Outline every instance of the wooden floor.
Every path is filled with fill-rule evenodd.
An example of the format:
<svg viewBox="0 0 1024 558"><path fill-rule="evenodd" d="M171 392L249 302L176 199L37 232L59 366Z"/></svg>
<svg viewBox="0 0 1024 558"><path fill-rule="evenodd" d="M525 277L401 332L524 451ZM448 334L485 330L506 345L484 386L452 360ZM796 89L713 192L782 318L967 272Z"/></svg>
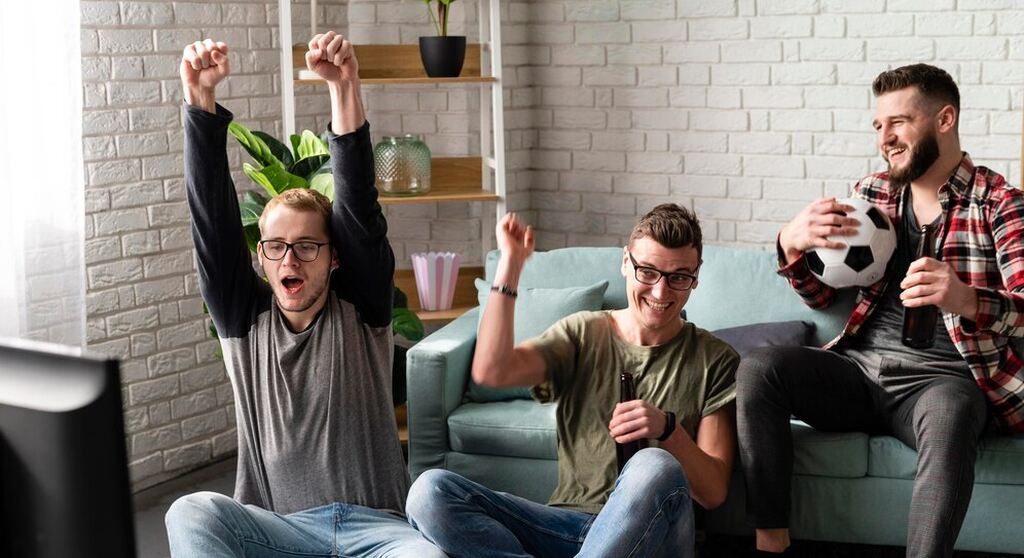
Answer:
<svg viewBox="0 0 1024 558"><path fill-rule="evenodd" d="M901 547L862 545L805 541L795 541L785 554L773 554L756 552L753 537L738 537L718 535L708 535L706 540L700 545L699 557L704 558L762 558L776 556L791 558L905 558L905 548ZM955 552L954 558L1019 558L1024 555L1014 554L998 554L974 552Z"/></svg>

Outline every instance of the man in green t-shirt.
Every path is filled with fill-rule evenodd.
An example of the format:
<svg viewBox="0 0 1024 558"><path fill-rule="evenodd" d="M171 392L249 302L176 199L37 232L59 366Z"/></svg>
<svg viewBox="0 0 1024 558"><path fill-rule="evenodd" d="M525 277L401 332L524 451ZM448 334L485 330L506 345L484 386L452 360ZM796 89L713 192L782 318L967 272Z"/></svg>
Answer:
<svg viewBox="0 0 1024 558"><path fill-rule="evenodd" d="M519 274L534 248L533 231L510 213L496 227L501 257L482 319L473 362L472 377L479 384L492 387L533 386L534 397L543 402L557 401L559 483L547 506L489 489L444 469L424 472L412 486L406 508L410 520L424 536L454 558L485 556L694 556L694 530L691 498L706 508L717 507L726 497L735 452L734 375L739 358L729 346L679 317L697 281L702 249L700 225L691 211L671 203L655 207L637 223L623 252L622 270L627 282L627 309L578 313L561 320L538 337L513 346L514 310ZM646 442L652 446L635 454L618 474L615 443ZM619 372L630 372L635 379L637 399L619 404Z"/></svg>

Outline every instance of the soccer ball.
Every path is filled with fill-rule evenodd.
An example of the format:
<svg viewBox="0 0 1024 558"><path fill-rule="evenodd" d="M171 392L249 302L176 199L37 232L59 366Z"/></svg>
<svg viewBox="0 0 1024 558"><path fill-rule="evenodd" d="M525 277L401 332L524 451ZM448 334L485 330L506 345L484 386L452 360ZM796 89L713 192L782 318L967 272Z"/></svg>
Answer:
<svg viewBox="0 0 1024 558"><path fill-rule="evenodd" d="M833 236L827 238L847 244L845 248L838 249L826 248L812 248L805 253L806 262L810 272L827 285L836 288L855 286L867 287L873 284L883 277L889 260L896 247L897 238L894 228L886 215L876 207L864 200L851 198L837 201L842 204L853 206L855 210L847 215L860 221L856 236Z"/></svg>

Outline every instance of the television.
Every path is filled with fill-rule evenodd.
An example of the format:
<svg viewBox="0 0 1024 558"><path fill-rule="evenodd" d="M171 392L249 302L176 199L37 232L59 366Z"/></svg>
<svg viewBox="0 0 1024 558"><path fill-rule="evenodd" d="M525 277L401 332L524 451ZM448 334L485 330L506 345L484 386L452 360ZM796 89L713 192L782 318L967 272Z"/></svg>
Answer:
<svg viewBox="0 0 1024 558"><path fill-rule="evenodd" d="M136 556L123 418L118 360L85 355L78 349L20 340L0 339L0 556L20 558L70 556L118 558Z"/></svg>

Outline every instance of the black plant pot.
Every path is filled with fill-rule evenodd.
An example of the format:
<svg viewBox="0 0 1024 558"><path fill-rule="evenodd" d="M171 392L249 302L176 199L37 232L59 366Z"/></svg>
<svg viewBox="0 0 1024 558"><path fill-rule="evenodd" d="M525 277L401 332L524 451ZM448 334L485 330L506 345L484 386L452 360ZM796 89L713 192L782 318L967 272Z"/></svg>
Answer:
<svg viewBox="0 0 1024 558"><path fill-rule="evenodd" d="M431 36L419 38L419 46L422 62L427 75L431 77L458 77L461 72L465 57L466 41L466 36Z"/></svg>

